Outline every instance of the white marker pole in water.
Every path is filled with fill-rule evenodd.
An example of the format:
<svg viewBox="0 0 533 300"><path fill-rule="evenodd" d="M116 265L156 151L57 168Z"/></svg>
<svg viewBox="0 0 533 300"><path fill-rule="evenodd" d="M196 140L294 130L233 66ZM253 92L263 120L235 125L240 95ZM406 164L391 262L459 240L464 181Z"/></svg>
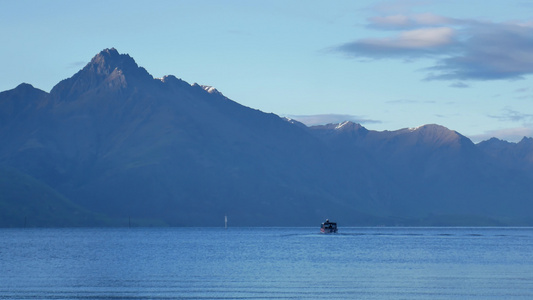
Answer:
<svg viewBox="0 0 533 300"><path fill-rule="evenodd" d="M225 229L227 229L227 215L225 215Z"/></svg>

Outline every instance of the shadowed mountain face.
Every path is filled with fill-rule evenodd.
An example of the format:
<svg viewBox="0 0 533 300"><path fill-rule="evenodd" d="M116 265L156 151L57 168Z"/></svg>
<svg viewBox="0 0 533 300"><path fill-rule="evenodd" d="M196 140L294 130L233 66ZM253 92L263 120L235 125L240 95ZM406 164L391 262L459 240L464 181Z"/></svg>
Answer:
<svg viewBox="0 0 533 300"><path fill-rule="evenodd" d="M533 138L524 137L519 143L511 143L493 138L489 140L479 143L479 148L485 153L491 157L494 161L504 165L529 172L533 171Z"/></svg>
<svg viewBox="0 0 533 300"><path fill-rule="evenodd" d="M212 87L189 84L173 76L155 79L128 55L120 54L114 49L106 49L97 55L81 70L73 76L60 82L48 94L24 83L13 90L0 93L0 137L4 144L0 149L0 166L14 170L53 189L71 205L118 220L132 219L143 224L161 224L191 226L223 226L223 216L227 213L233 225L265 225L270 226L315 225L327 217L348 225L456 225L533 224L532 204L528 197L533 190L528 183L531 179L531 166L498 160L499 152L487 150L483 143L478 146L460 134L438 125L426 125L419 128L380 132L370 131L358 124L346 123L307 128L301 124L245 107L225 97ZM512 155L513 162L530 159L531 148L524 147L522 154Z"/></svg>

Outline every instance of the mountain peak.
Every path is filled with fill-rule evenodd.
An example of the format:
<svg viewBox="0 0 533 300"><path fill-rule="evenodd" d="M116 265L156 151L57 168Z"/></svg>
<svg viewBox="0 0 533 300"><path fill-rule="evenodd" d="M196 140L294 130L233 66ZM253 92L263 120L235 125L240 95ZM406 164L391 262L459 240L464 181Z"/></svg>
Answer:
<svg viewBox="0 0 533 300"><path fill-rule="evenodd" d="M445 136L452 138L450 137L457 137L458 133L444 126L436 124L428 124L413 128L406 129L410 132L415 132L419 134L425 135L438 136L444 137Z"/></svg>
<svg viewBox="0 0 533 300"><path fill-rule="evenodd" d="M511 144L510 142L503 140L500 139L495 137L493 137L489 139L481 142L478 144L489 145L507 145Z"/></svg>
<svg viewBox="0 0 533 300"><path fill-rule="evenodd" d="M526 137L524 136L520 142L517 144L525 145L529 145L533 146L533 138L531 137Z"/></svg>
<svg viewBox="0 0 533 300"><path fill-rule="evenodd" d="M320 129L331 130L339 132L357 131L362 130L366 130L363 126L357 123L350 121L343 121L345 122L337 123L330 123L325 125L321 125L311 126L311 128L316 129Z"/></svg>
<svg viewBox="0 0 533 300"><path fill-rule="evenodd" d="M143 68L138 66L134 59L127 54L121 54L114 48L108 48L103 50L93 57L89 63L81 70L72 77L62 81L52 89L51 94L56 98L69 99L73 99L90 90L97 87L116 90L127 88L130 84L142 86L153 81L153 77Z"/></svg>
<svg viewBox="0 0 533 300"><path fill-rule="evenodd" d="M411 131L429 132L427 131L435 132L453 132L453 131L441 125L435 124L426 124L421 126L413 128L409 128L410 132Z"/></svg>
<svg viewBox="0 0 533 300"><path fill-rule="evenodd" d="M357 123L350 121L345 121L341 123L340 123L335 126L335 130L350 131L356 131L362 128L363 128L363 126Z"/></svg>
<svg viewBox="0 0 533 300"><path fill-rule="evenodd" d="M224 96L223 95L223 94L214 87L212 86L204 85L200 85L202 88L210 94L215 94Z"/></svg>
<svg viewBox="0 0 533 300"><path fill-rule="evenodd" d="M93 57L92 61L96 61L109 60L116 60L120 58L121 54L114 48L106 48Z"/></svg>
<svg viewBox="0 0 533 300"><path fill-rule="evenodd" d="M11 90L4 92L8 92L16 94L23 96L33 95L42 94L47 94L47 93L41 90L36 88L30 84L26 83L22 83L18 85L18 86Z"/></svg>
<svg viewBox="0 0 533 300"><path fill-rule="evenodd" d="M415 134L419 138L427 142L437 145L452 144L466 142L464 141L469 140L457 132L446 127L441 125L435 124L428 124L418 127L401 130L401 132L407 132Z"/></svg>
<svg viewBox="0 0 533 300"><path fill-rule="evenodd" d="M136 72L139 67L133 58L126 54L121 54L114 48L108 48L103 50L91 59L91 61L85 66L84 70L95 72L96 74L105 76L110 74L116 69L122 70L124 72Z"/></svg>
<svg viewBox="0 0 533 300"><path fill-rule="evenodd" d="M107 48L101 51L99 54L105 54L103 53L110 55L110 56L114 56L116 57L120 55L118 51L117 52L116 48L112 47L113 48Z"/></svg>
<svg viewBox="0 0 533 300"><path fill-rule="evenodd" d="M22 83L18 85L15 89L34 89L34 87L30 84L26 83Z"/></svg>

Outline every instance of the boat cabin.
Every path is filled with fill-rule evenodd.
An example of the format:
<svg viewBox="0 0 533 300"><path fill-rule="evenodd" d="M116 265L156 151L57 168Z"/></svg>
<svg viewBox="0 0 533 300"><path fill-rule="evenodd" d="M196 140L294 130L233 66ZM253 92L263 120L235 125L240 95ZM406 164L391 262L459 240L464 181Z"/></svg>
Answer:
<svg viewBox="0 0 533 300"><path fill-rule="evenodd" d="M337 231L337 223L333 222L330 222L327 218L325 222L321 224L321 233L336 233Z"/></svg>

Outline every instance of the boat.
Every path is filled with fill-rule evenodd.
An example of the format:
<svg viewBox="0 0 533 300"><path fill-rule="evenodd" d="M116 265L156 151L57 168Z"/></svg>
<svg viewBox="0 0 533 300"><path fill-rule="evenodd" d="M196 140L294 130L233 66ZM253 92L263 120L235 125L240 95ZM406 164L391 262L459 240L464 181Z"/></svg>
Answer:
<svg viewBox="0 0 533 300"><path fill-rule="evenodd" d="M327 220L321 224L321 233L337 233L338 229L337 228L337 223L333 222L330 222L329 219L325 219Z"/></svg>

